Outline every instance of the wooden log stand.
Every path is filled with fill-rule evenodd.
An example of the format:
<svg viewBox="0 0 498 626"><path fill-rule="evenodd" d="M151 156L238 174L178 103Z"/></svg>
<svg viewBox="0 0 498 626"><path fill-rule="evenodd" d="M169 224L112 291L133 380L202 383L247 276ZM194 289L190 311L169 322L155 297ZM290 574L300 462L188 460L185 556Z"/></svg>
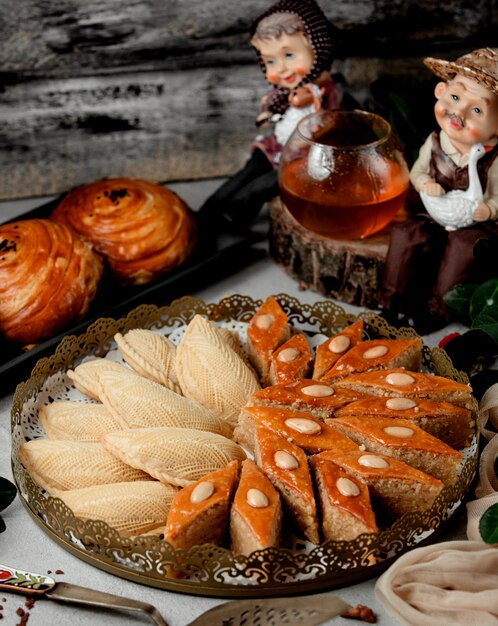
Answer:
<svg viewBox="0 0 498 626"><path fill-rule="evenodd" d="M346 303L373 309L379 309L379 295L383 270L389 242L389 233L387 228L375 235L362 240L344 241L335 240L318 235L302 227L289 212L279 197L272 200L269 207L270 229L269 237L270 253L274 260L284 268L287 273L297 280L303 289L309 289Z"/></svg>

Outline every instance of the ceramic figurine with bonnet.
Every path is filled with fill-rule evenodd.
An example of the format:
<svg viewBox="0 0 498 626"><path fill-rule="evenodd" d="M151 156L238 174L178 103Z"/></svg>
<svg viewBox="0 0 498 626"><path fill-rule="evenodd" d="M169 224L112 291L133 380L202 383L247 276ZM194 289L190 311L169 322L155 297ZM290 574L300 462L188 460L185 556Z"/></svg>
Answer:
<svg viewBox="0 0 498 626"><path fill-rule="evenodd" d="M256 51L263 73L272 88L262 97L261 108L255 121L260 131L250 147L250 155L244 167L228 179L201 207L199 215L211 228L221 219L238 228L245 228L254 220L264 203L278 195L277 170L283 146L299 121L306 115L321 108L338 108L340 103L339 91L329 72L332 62L333 40L333 27L314 0L280 0L261 15L254 23L251 29L251 44Z"/></svg>
<svg viewBox="0 0 498 626"><path fill-rule="evenodd" d="M432 133L420 149L419 155L410 172L411 183L419 194L427 212L414 214L407 221L391 225L391 240L384 270L381 301L386 316L390 322L398 322L400 315L411 318L416 329L424 334L445 325L450 319L443 297L451 288L460 283L479 282L473 250L477 240L485 238L498 246L498 76L498 49L484 48L470 52L454 61L427 58L424 62L441 80L435 87L435 118L440 130Z"/></svg>

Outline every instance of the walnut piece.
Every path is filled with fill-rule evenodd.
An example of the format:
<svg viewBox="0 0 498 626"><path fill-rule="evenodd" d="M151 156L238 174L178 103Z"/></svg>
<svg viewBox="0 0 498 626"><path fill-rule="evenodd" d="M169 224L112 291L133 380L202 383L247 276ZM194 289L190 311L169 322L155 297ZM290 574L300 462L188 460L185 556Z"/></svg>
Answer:
<svg viewBox="0 0 498 626"><path fill-rule="evenodd" d="M369 623L376 623L377 619L375 613L368 607L360 604L354 607L351 607L341 614L341 617L352 619L355 619Z"/></svg>

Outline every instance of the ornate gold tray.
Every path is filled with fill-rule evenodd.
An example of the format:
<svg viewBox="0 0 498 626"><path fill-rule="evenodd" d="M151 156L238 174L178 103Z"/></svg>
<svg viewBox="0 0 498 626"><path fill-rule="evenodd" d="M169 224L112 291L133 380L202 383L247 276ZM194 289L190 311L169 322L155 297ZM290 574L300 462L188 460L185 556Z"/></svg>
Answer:
<svg viewBox="0 0 498 626"><path fill-rule="evenodd" d="M302 547L260 550L247 557L234 555L229 550L206 544L187 551L174 549L155 535L131 539L122 537L112 528L100 521L86 521L76 518L61 500L49 497L33 481L17 459L20 442L44 435L38 421L38 407L55 394L61 397L71 392L72 384L64 372L89 355L104 356L114 348L113 334L139 327L157 329L172 337L188 324L195 314L202 314L214 322L238 329L246 324L263 302L235 294L216 303L208 304L192 297L184 297L165 307L142 305L121 319L102 318L90 326L85 334L65 337L52 356L38 361L29 379L17 386L12 407L12 465L21 500L33 518L52 538L78 557L113 574L148 585L181 592L222 597L248 597L295 594L342 586L379 574L395 559L407 550L433 540L460 504L475 474L477 463L477 436L466 451L461 473L456 483L445 488L429 511L402 516L394 525L376 534L365 534L352 541L328 541L311 549ZM396 338L417 335L410 329L396 330L375 314L350 315L330 300L310 305L302 304L294 298L281 294L276 297L286 312L292 325L312 336L317 334L330 335L358 319L363 319L370 337ZM424 363L428 370L462 382L468 382L464 375L456 371L444 350L424 347Z"/></svg>

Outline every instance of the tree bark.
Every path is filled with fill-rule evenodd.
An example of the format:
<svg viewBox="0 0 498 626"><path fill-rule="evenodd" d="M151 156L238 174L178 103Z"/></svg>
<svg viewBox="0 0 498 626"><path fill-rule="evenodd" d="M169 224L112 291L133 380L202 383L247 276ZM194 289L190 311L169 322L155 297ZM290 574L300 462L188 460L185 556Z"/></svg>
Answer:
<svg viewBox="0 0 498 626"><path fill-rule="evenodd" d="M270 203L269 213L270 219L270 255L284 268L286 272L298 281L303 289L309 289L346 303L378 310L379 294L383 269L389 241L388 230L362 240L346 241L335 240L318 235L302 227L293 217L278 197Z"/></svg>

